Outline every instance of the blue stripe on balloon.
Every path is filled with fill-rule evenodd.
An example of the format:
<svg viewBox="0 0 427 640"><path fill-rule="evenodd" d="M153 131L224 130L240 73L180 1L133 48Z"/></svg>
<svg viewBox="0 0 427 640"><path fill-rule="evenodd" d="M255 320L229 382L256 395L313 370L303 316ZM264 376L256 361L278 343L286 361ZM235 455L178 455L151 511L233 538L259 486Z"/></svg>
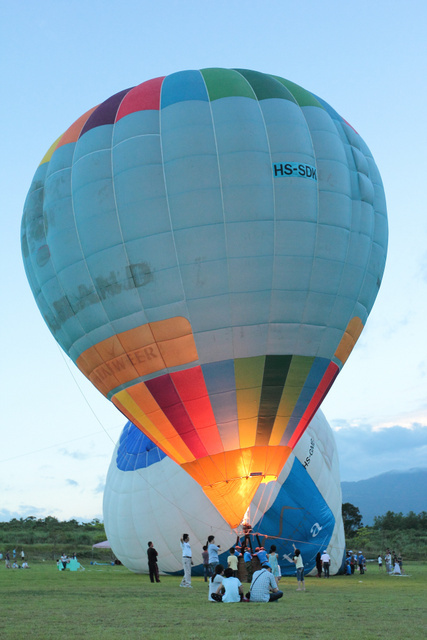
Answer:
<svg viewBox="0 0 427 640"><path fill-rule="evenodd" d="M116 460L117 468L123 471L134 471L142 468L146 468L161 461L167 455L162 451L144 434L129 420L125 426L120 437Z"/></svg>
<svg viewBox="0 0 427 640"><path fill-rule="evenodd" d="M326 549L330 541L335 524L335 519L332 512L312 479L299 460L295 459L290 474L282 486L274 502L261 519L255 526L257 533L261 536L266 533L276 546L282 575L295 575L295 565L283 559L283 554L293 555L293 544L300 549L304 564L304 574L309 573L315 566L316 552Z"/></svg>
<svg viewBox="0 0 427 640"><path fill-rule="evenodd" d="M161 109L176 103L191 100L199 100L208 102L209 98L203 78L199 71L181 71L170 75L165 78L162 86L161 95Z"/></svg>

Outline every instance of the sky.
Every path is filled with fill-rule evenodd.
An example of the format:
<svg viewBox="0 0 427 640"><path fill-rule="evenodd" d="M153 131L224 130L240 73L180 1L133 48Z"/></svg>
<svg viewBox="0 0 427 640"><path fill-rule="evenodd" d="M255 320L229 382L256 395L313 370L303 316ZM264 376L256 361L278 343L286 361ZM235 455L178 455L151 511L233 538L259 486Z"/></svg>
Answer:
<svg viewBox="0 0 427 640"><path fill-rule="evenodd" d="M427 447L427 212L425 199L427 172L426 82L427 72L427 5L424 0L360 0L351 3L340 0L307 0L303 2L256 0L174 1L110 0L20 0L15 3L0 1L1 73L2 78L1 209L2 231L1 272L1 370L2 408L0 412L0 520L30 516L85 520L102 517L102 498L106 475L115 444L126 420L81 374L60 349L44 323L26 280L20 249L20 224L24 202L35 170L50 145L84 112L120 90L175 71L211 67L246 68L283 76L322 97L360 133L373 154L384 183L389 219L389 252L382 286L362 336L321 407L336 434L342 480L355 481L393 470L426 467Z"/></svg>

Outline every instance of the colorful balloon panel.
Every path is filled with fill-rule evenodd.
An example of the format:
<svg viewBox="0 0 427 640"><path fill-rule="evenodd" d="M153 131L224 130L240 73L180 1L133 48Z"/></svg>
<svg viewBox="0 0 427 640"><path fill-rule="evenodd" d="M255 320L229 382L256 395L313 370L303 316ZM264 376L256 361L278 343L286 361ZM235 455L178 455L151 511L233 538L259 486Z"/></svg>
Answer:
<svg viewBox="0 0 427 640"><path fill-rule="evenodd" d="M117 557L130 569L137 572L147 573L146 540L153 540L159 555L159 564L161 571L174 574L182 571L179 541L183 531L190 533L194 561L193 574L202 575L201 550L209 534L214 534L223 551L219 560L226 566L228 550L236 541L235 533L208 499L198 484L133 425L129 421L124 428L111 461L104 494L104 520L108 538ZM345 545L341 509L341 494L337 452L332 432L323 415L318 412L290 455L277 480L262 482L249 508L248 518L260 540L268 551L272 543L276 545L283 575L294 575L295 567L286 559L284 554L292 555L294 543L301 549L307 573L314 568L316 553L327 548L332 560L332 573L336 573L341 566ZM251 540L254 547L259 544L255 534Z"/></svg>
<svg viewBox="0 0 427 640"><path fill-rule="evenodd" d="M92 383L163 450L197 480L230 524L237 526L264 477L278 475L345 362L363 328L380 286L386 256L387 230L385 199L379 173L367 146L353 128L324 101L288 80L249 70L209 69L184 71L148 81L114 95L79 118L49 149L36 173L25 204L22 226L22 248L27 275L39 308L57 341Z"/></svg>

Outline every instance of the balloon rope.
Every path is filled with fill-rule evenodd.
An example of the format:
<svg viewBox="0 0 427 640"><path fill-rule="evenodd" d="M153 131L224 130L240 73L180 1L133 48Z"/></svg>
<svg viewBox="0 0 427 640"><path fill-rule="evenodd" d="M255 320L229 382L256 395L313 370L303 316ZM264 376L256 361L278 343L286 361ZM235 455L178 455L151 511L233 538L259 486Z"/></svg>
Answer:
<svg viewBox="0 0 427 640"><path fill-rule="evenodd" d="M58 348L65 363L74 381L86 403L96 420L99 424L104 432L114 445L114 447L116 443L110 435L99 418L89 402L84 392L76 378L63 351L61 347L57 344Z"/></svg>

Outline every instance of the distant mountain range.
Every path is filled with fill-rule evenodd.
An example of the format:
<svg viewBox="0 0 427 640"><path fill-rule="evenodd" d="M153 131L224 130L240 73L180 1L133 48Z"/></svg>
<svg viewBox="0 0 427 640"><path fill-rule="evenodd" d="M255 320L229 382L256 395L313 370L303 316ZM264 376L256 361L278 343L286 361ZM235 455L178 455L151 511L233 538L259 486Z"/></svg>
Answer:
<svg viewBox="0 0 427 640"><path fill-rule="evenodd" d="M390 511L397 513L401 512L405 515L410 511L417 513L427 510L427 468L415 468L407 471L391 471L365 480L341 483L343 503L349 502L358 508L363 517L363 525L370 525L374 524L374 517L383 515Z"/></svg>

